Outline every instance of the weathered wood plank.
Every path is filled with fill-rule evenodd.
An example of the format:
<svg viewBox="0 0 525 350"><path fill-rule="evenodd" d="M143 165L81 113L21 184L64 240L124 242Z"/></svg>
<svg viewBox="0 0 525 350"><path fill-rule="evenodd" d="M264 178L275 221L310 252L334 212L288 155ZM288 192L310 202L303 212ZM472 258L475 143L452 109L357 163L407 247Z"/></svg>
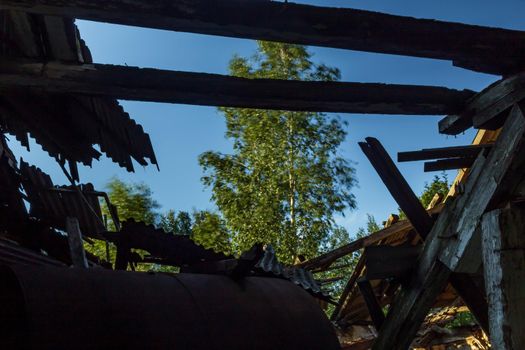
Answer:
<svg viewBox="0 0 525 350"><path fill-rule="evenodd" d="M456 135L472 127L494 130L502 126L510 108L515 104L525 98L525 73L520 73L501 80L492 84L474 97L469 101L464 111L458 114L450 115L446 117L439 122L439 132L445 134Z"/></svg>
<svg viewBox="0 0 525 350"><path fill-rule="evenodd" d="M523 329L525 322L525 241L525 208L512 206L510 208L495 210L484 215L482 222L482 252L484 264L485 283L489 301L490 339L494 349L509 350L525 349L525 333Z"/></svg>
<svg viewBox="0 0 525 350"><path fill-rule="evenodd" d="M423 149L418 151L398 152L398 162L419 161L423 160L438 159L448 158L467 157L475 157L483 150L491 148L493 144L484 144L480 145L474 145L460 146L439 148Z"/></svg>
<svg viewBox="0 0 525 350"><path fill-rule="evenodd" d="M68 217L66 220L66 228L71 258L73 266L79 268L88 268L88 264L83 244L82 236L77 218Z"/></svg>
<svg viewBox="0 0 525 350"><path fill-rule="evenodd" d="M424 208L384 148L378 140L374 138L368 137L365 142L360 142L359 145L373 166L391 194L421 237L425 238L432 228L433 221Z"/></svg>
<svg viewBox="0 0 525 350"><path fill-rule="evenodd" d="M505 124L501 134L487 158L480 153L465 184L465 192L455 200L449 200L433 227L425 246L416 270L413 275L410 288L405 289L398 295L374 345L373 350L400 349L407 349L437 295L445 286L452 271L462 272L462 259L467 251L473 248L473 235L481 217L489 205L492 198L502 191L508 193L517 187L517 180L511 180L518 174L523 174L525 167L525 119L519 106L515 106Z"/></svg>
<svg viewBox="0 0 525 350"><path fill-rule="evenodd" d="M525 47L525 33L518 31L391 15L354 9L321 7L273 1L213 0L139 0L135 1L117 0L2 0L0 8L29 11L34 13L64 16L97 21L196 33L282 42L393 54L452 60L455 65L484 72L500 74L519 71L523 66Z"/></svg>
<svg viewBox="0 0 525 350"><path fill-rule="evenodd" d="M462 262L462 258L469 246L479 240L475 236L480 234L476 229L484 212L496 198L512 193L522 180L522 175L525 168L525 117L520 106L515 104L501 134L491 151L488 155L480 175L476 179L470 178L466 181L469 186L458 200L461 201L463 210L458 211L457 216L448 231L440 235L447 239L447 245L440 254L440 260L452 270L458 272L475 272L473 271L464 271L461 265L465 262L468 266L468 261Z"/></svg>
<svg viewBox="0 0 525 350"><path fill-rule="evenodd" d="M1 60L0 65L0 89L20 88L58 93L76 93L97 96L105 96L119 99L231 107L289 110L361 113L434 115L461 109L466 99L474 94L469 91L461 91L438 87L339 82L312 82L265 79L250 79L212 74L183 72L97 64L74 65L55 62L47 63L8 61Z"/></svg>
<svg viewBox="0 0 525 350"><path fill-rule="evenodd" d="M424 172L431 172L449 170L470 168L476 159L473 157L469 157L467 158L461 158L443 159L431 162L424 162Z"/></svg>

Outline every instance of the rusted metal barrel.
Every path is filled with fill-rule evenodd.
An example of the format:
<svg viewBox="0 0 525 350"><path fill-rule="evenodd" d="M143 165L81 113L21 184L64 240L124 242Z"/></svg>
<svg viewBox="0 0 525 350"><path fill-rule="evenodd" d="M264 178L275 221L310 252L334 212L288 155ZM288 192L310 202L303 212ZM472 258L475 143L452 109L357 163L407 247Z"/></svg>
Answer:
<svg viewBox="0 0 525 350"><path fill-rule="evenodd" d="M333 328L316 302L307 292L287 281L273 278L251 277L236 281L225 276L189 274L170 275L87 269L14 265L0 267L0 340L0 349L66 349L70 350L91 349L226 349L230 350L307 349L331 350L340 348Z"/></svg>

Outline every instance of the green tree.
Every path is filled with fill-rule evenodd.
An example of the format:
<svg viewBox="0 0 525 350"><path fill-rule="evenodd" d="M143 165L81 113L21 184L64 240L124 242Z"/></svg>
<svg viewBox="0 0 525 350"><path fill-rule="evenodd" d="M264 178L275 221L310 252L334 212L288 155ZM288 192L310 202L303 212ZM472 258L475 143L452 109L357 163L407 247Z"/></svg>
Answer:
<svg viewBox="0 0 525 350"><path fill-rule="evenodd" d="M170 210L160 216L159 227L168 232L172 232L178 234L191 235L192 233L193 220L189 213L185 211L179 211L176 215L174 210Z"/></svg>
<svg viewBox="0 0 525 350"><path fill-rule="evenodd" d="M431 183L425 183L424 190L420 197L420 201L426 209L436 194L440 194L444 196L448 194L450 186L447 175L444 171L441 176L435 175Z"/></svg>
<svg viewBox="0 0 525 350"><path fill-rule="evenodd" d="M106 186L108 196L112 204L116 207L120 221L131 219L144 222L148 224L154 224L158 216L157 209L161 206L153 199L151 190L146 184L140 184L126 183L116 177L109 180ZM97 241L92 245L86 244L85 249L103 260L108 260L109 254L109 262L114 263L116 255L116 247L110 243L106 246L106 242L102 241ZM116 231L116 229L106 202L102 200L102 214L108 218L108 230Z"/></svg>
<svg viewBox="0 0 525 350"><path fill-rule="evenodd" d="M205 211L197 211L193 213L194 222L192 229L192 234L191 236L192 240L203 247L228 254L232 253L231 247L230 234L226 227L224 220L216 213Z"/></svg>
<svg viewBox="0 0 525 350"><path fill-rule="evenodd" d="M111 202L117 209L120 221L124 221L128 219L132 219L149 224L155 224L158 217L157 209L161 206L152 198L152 192L148 185L141 183L126 183L115 177L110 180L106 186L108 196ZM106 215L108 219L108 228L115 231L115 226L111 219L110 211L106 203L103 201L102 209L103 215Z"/></svg>
<svg viewBox="0 0 525 350"><path fill-rule="evenodd" d="M309 258L316 255L322 242L328 238L334 226L334 215L355 207L355 198L350 191L356 182L352 164L338 154L338 148L346 136L344 125L340 120L320 113L307 113L231 108L220 108L227 125L226 137L233 139L233 154L223 154L216 152L206 152L200 156L199 161L204 171L203 183L212 188L212 198L216 203L232 236L232 243L236 251L246 250L257 242L271 243L281 261L291 264L299 254ZM315 64L311 60L311 54L302 46L258 41L258 51L250 58L234 57L230 63L230 73L235 76L247 78L267 78L293 80L310 80L333 81L341 77L337 69Z"/></svg>
<svg viewBox="0 0 525 350"><path fill-rule="evenodd" d="M333 269L315 275L316 279L323 280L327 280L332 278L345 277L335 282L329 284L329 293L334 300L339 300L340 297L361 256L362 252L360 249L337 260L331 267ZM351 243L353 241L369 235L381 229L373 215L367 214L367 222L366 227L360 227L357 231L353 238L351 237L348 231L341 227L335 228L323 248L323 252L328 252L347 244ZM332 313L334 308L333 305L329 305L326 311L329 316Z"/></svg>

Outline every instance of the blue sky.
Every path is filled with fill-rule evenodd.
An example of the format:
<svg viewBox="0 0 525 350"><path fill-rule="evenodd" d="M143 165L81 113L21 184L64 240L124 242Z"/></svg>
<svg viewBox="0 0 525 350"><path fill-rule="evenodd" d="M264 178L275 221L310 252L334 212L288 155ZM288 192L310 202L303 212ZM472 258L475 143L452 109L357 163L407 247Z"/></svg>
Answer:
<svg viewBox="0 0 525 350"><path fill-rule="evenodd" d="M205 189L199 180L203 173L197 163L197 156L206 150L231 151L230 141L224 138L225 127L222 116L212 107L205 107L124 101L123 105L133 118L139 122L150 135L160 164L160 173L153 167L142 168L137 164L136 172L130 174L105 158L88 168L80 168L81 181L94 183L101 190L110 177L117 176L126 181L144 182L150 185L163 210L213 209L214 205L210 201L210 191ZM95 62L176 70L227 74L228 61L235 54L247 56L252 54L256 46L254 41L155 30L81 21L77 21L81 33L91 50ZM353 233L366 223L366 213L372 214L381 222L391 213L397 211L397 206L373 169L356 144L369 135L378 138L393 157L400 151L469 144L475 133L471 130L457 137L440 136L437 129L438 116L391 116L338 114L348 122L348 136L341 148L341 154L355 162L360 187L354 189L358 205L358 209L337 220ZM444 86L454 88L480 90L499 78L453 67L450 62L434 60L311 47L315 62L337 67L342 71L342 81L377 82ZM337 0L304 0L297 2L315 5L358 8L394 14L437 19L513 29L525 30L522 16L525 11L525 0L492 1L488 0L396 0L369 0L365 1ZM51 174L57 184L65 184L66 180L57 165L34 142L30 154L13 141L14 152ZM421 193L425 183L431 180L434 174L423 172L423 163L399 163L399 168L417 194ZM456 173L450 172L449 178L453 178Z"/></svg>

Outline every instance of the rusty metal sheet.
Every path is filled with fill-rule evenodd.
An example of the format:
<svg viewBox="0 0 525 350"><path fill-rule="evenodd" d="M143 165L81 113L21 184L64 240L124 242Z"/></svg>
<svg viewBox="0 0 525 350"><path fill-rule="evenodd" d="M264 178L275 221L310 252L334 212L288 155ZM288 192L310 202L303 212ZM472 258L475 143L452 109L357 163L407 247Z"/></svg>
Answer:
<svg viewBox="0 0 525 350"><path fill-rule="evenodd" d="M12 338L0 336L0 348L13 348L13 341L19 348L60 349L182 349L207 349L250 350L285 349L335 350L340 348L334 329L314 299L303 290L288 281L274 278L249 277L236 282L227 276L183 274L173 275L87 269L44 267L13 266L0 270L0 295L4 295L3 303L26 312L0 313L0 322L8 327L1 327L0 332L8 332Z"/></svg>

